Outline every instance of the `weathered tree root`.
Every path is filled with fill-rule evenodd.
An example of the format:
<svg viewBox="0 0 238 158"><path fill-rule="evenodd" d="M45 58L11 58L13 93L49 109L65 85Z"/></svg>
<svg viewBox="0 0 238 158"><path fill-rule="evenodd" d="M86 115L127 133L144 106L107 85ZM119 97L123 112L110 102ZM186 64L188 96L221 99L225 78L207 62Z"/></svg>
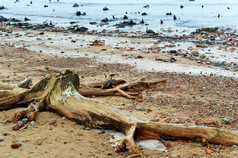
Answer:
<svg viewBox="0 0 238 158"><path fill-rule="evenodd" d="M40 104L34 108L28 108L32 109L25 113L33 113L42 110L53 110L59 114L73 120L78 121L94 128L105 128L123 132L126 136L118 143L117 148L120 151L126 148L130 154L138 154L139 152L133 138L140 139L145 139L158 138L175 140L176 139L187 139L200 138L204 139L210 143L226 145L229 146L234 145L238 145L238 135L235 135L217 128L197 126L190 126L170 124L150 122L146 122L127 116L112 106L95 99L87 98L78 93L80 91L79 86L79 79L78 75L68 70L64 73L60 73L47 76L35 85L32 89L19 93L19 91L15 91L15 95L6 96L0 99L0 110L15 108L23 105L25 106L36 99L39 100ZM137 87L133 86L128 89L134 90L144 90L147 84L143 83ZM150 84L149 88L157 87L159 83L153 82ZM34 114L26 116L33 120L38 115ZM122 84L120 89L125 90L122 86L129 88ZM12 117L15 122L18 117Z"/></svg>

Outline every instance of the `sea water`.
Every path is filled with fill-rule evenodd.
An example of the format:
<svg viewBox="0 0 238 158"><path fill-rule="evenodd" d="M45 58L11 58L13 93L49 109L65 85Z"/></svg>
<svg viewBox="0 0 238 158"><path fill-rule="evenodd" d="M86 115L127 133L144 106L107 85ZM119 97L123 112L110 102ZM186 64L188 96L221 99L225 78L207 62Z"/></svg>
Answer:
<svg viewBox="0 0 238 158"><path fill-rule="evenodd" d="M25 0L0 0L0 6L2 5L7 9L0 10L0 15L9 18L15 18L24 21L25 16L30 19L29 23L36 23L51 22L57 26L71 26L70 22L76 22L77 25L87 27L92 30L94 29L98 30L103 29L116 29L115 24L125 21L122 16L126 15L130 21L130 19L139 24L143 18L145 24L141 24L130 27L122 28L125 30L129 30L133 31L140 30L144 30L147 28L152 29L156 31L162 28L168 27L173 28L190 28L213 27L220 26L229 27L233 29L238 29L238 0L196 0L192 1L188 0L99 0ZM100 25L102 19L107 18L111 21L107 24ZM87 16L76 16L76 11L85 12ZM97 22L97 25L90 25L89 22ZM73 7L73 3L77 3L80 7ZM107 7L109 10L103 12L103 7ZM173 20L173 15L177 16L177 20ZM148 14L145 16L140 15L144 12ZM170 13L171 11L172 15L166 15L166 13ZM143 6L148 5L148 8ZM161 26L161 19L163 23ZM49 7L44 7L46 5Z"/></svg>

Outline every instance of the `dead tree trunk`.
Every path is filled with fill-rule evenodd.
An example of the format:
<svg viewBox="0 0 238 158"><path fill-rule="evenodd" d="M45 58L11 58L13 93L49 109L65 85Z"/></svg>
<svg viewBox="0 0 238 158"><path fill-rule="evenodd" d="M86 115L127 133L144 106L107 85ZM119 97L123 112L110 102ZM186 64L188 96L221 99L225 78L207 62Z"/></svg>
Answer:
<svg viewBox="0 0 238 158"><path fill-rule="evenodd" d="M95 99L87 98L80 94L79 76L69 70L64 73L53 74L46 77L40 81L31 89L14 88L11 86L0 85L0 97L0 110L4 110L18 107L23 105L25 106L30 105L26 109L19 111L12 116L8 121L15 121L23 117L27 117L31 120L34 120L40 110L53 110L59 114L71 119L85 124L94 128L105 128L123 132L126 136L118 143L117 147L118 151L126 148L132 155L139 152L133 138L140 139L157 138L176 139L187 139L200 138L204 139L210 143L226 145L238 145L238 136L219 129L199 126L189 126L142 121L128 116L124 114L112 106ZM121 85L113 88L112 93L117 89L123 91L139 91L157 87L165 83L165 80L158 82L146 82L142 81ZM112 89L108 89L109 92Z"/></svg>

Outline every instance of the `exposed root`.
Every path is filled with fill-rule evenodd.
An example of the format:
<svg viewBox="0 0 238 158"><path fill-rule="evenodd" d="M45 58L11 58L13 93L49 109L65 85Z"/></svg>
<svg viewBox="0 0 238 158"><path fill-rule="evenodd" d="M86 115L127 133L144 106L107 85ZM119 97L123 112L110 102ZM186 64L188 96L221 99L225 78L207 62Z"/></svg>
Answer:
<svg viewBox="0 0 238 158"><path fill-rule="evenodd" d="M10 118L11 119L9 119L4 122L15 122L19 120L27 117L29 121L31 121L35 120L39 113L39 107L40 103L36 100L34 101L30 104L29 105L28 107L22 110L20 110L14 113Z"/></svg>

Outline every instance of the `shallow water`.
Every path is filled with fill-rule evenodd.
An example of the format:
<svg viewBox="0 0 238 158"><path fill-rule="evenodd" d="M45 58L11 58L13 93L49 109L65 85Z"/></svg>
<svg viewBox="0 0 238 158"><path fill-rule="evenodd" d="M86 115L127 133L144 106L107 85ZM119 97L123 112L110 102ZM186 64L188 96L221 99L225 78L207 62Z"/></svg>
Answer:
<svg viewBox="0 0 238 158"><path fill-rule="evenodd" d="M29 18L31 23L41 23L45 21L51 21L58 26L70 26L70 22L75 21L79 25L88 27L92 30L93 29L99 30L107 28L108 29L115 29L115 27L111 27L115 24L123 21L122 17L124 16L126 12L129 19L133 19L134 22L138 23L143 19L147 25L138 25L131 27L124 28L124 30L128 30L132 31L139 30L145 31L146 27L157 31L164 27L179 28L189 28L210 27L219 26L230 27L234 29L238 29L238 22L236 19L238 16L238 0L197 0L193 1L185 0L149 0L151 1L143 0L132 0L128 1L124 0L103 0L99 1L93 0L51 0L19 0L19 3L14 0L1 0L0 5L3 5L6 9L0 11L0 15L9 18L16 18L22 20L26 17ZM89 22L96 22L100 24L102 19L107 18L113 20L112 16L118 19L117 20L109 22L109 25L105 25L101 27L98 25L90 25ZM86 12L86 16L75 16L76 11ZM173 20L173 16L164 15L169 12L170 12L178 18L177 20ZM102 11L105 6L110 9L107 11ZM74 3L79 4L79 7L72 7ZM140 15L145 12L149 15L145 16ZM147 3L150 8L143 8ZM160 24L160 20L163 20L163 25ZM184 8L179 8L182 4ZM44 7L44 5L48 5L48 7ZM220 18L218 18L218 14L220 14ZM32 1L32 4L29 3Z"/></svg>

